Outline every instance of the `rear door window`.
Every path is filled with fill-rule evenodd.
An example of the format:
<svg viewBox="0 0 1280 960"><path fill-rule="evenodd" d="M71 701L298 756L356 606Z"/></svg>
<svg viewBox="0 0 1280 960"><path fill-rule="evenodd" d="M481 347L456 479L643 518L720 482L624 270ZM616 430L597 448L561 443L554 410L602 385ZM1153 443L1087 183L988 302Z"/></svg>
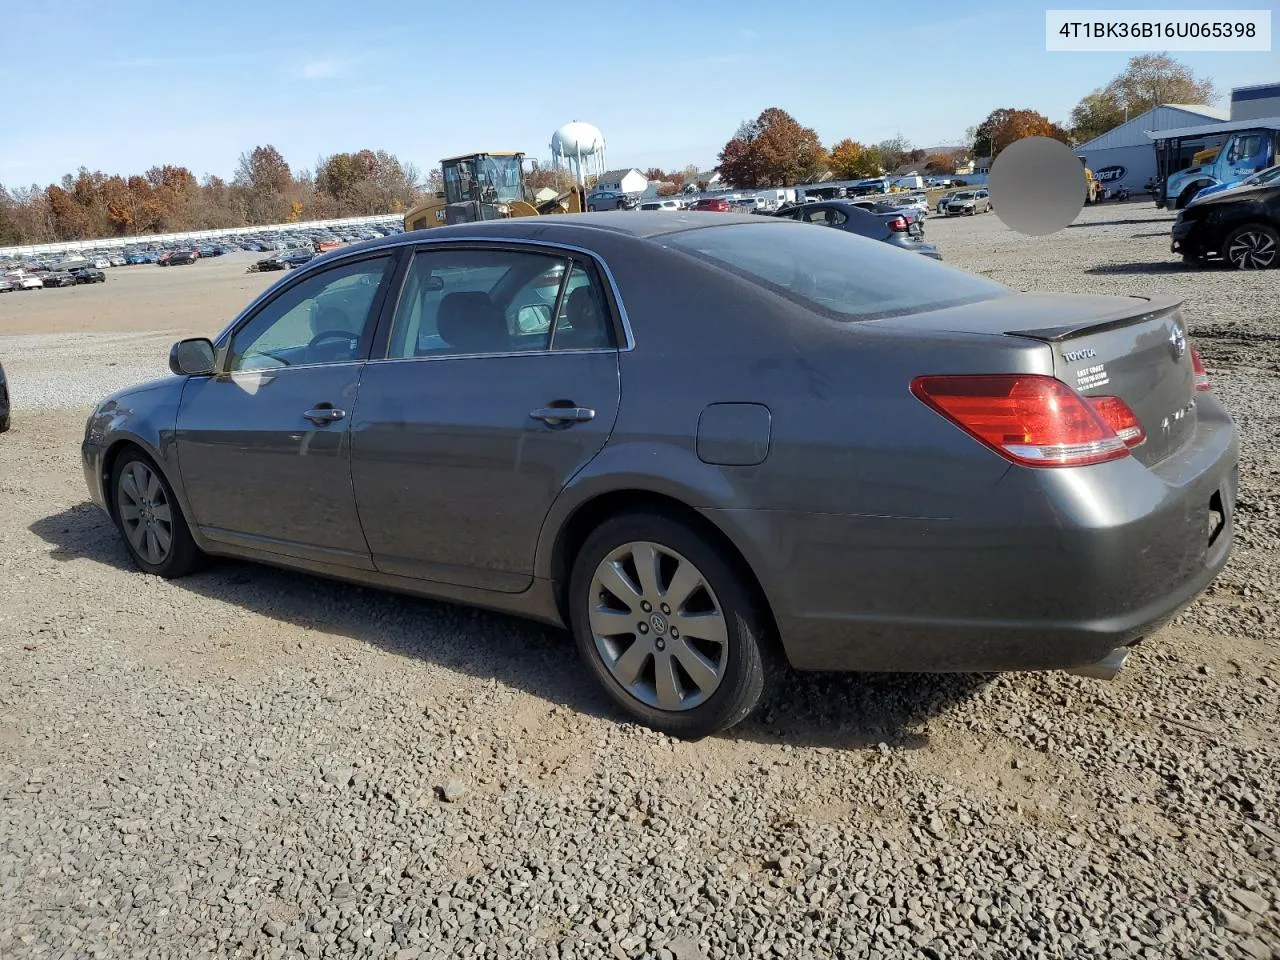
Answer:
<svg viewBox="0 0 1280 960"><path fill-rule="evenodd" d="M942 264L932 259L839 230L800 229L767 222L759 224L734 224L681 231L661 238L662 244L680 250L810 308L839 320L869 320L940 309L991 299L1011 293L1008 289L992 281ZM784 237L775 231L790 230Z"/></svg>

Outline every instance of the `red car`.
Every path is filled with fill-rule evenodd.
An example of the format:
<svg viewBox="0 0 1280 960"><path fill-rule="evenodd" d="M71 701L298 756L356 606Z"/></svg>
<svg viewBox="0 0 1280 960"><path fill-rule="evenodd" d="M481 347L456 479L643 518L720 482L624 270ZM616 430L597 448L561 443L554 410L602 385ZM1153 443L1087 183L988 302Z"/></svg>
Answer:
<svg viewBox="0 0 1280 960"><path fill-rule="evenodd" d="M698 200L691 209L695 211L700 211L730 213L732 209L731 205L727 199L723 198L706 198Z"/></svg>

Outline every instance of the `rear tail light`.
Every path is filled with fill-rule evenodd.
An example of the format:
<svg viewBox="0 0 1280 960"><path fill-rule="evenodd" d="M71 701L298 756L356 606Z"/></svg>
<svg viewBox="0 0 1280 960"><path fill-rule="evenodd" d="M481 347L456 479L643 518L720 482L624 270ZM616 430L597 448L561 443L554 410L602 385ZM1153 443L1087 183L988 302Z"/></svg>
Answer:
<svg viewBox="0 0 1280 960"><path fill-rule="evenodd" d="M1205 366L1196 348L1192 347L1190 352L1194 375L1195 390L1200 391L1207 391L1211 390L1211 386Z"/></svg>
<svg viewBox="0 0 1280 960"><path fill-rule="evenodd" d="M921 401L992 450L1014 463L1034 467L1080 466L1127 457L1129 447L1092 404L1060 380L1043 375L1027 374L923 376L911 381L911 392Z"/></svg>
<svg viewBox="0 0 1280 960"><path fill-rule="evenodd" d="M906 218L899 216L888 222L889 230L896 232L904 232L908 230L909 224Z"/></svg>
<svg viewBox="0 0 1280 960"><path fill-rule="evenodd" d="M1095 396L1086 398L1103 420L1128 447L1139 446L1145 439L1145 432L1132 410L1122 398L1111 396Z"/></svg>

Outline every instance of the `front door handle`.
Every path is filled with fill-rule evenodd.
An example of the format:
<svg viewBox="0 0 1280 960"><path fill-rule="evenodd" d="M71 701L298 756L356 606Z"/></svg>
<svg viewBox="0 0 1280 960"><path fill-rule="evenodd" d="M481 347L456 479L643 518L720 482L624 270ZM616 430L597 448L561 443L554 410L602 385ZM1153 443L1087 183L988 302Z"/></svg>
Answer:
<svg viewBox="0 0 1280 960"><path fill-rule="evenodd" d="M536 409L530 413L530 417L544 422L550 425L589 421L595 417L595 410L583 407L566 406L562 407L549 407Z"/></svg>
<svg viewBox="0 0 1280 960"><path fill-rule="evenodd" d="M308 410L303 414L304 418L309 420L318 426L323 425L341 420L346 417L346 411L330 407L324 407Z"/></svg>

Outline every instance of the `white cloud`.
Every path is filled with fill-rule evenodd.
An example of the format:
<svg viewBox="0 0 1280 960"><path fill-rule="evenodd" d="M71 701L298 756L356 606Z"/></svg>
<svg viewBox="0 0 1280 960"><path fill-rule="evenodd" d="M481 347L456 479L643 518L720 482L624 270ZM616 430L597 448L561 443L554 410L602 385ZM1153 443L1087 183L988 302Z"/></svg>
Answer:
<svg viewBox="0 0 1280 960"><path fill-rule="evenodd" d="M342 61L329 59L312 61L304 64L300 71L302 77L310 79L328 78L336 76L344 70L348 63Z"/></svg>

